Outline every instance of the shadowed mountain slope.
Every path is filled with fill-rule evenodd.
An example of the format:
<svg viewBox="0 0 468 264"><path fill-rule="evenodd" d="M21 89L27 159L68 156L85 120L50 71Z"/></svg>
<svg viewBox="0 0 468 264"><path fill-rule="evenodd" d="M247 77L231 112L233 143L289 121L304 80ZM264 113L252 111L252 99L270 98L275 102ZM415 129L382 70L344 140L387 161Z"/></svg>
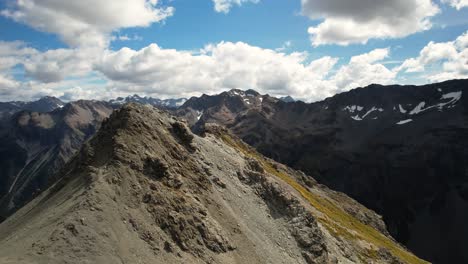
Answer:
<svg viewBox="0 0 468 264"><path fill-rule="evenodd" d="M0 179L0 219L6 217L29 201L52 183L58 179L55 174L81 147L84 142L98 130L103 119L109 116L112 111L111 107L105 103L93 101L78 101L66 105L51 112L45 113L25 111L18 112L6 121L0 131L0 165L2 172Z"/></svg>
<svg viewBox="0 0 468 264"><path fill-rule="evenodd" d="M265 155L278 161L305 172L331 188L345 193L382 215L392 235L419 255L437 263L468 263L468 229L463 223L468 222L468 162L468 80L454 80L441 83L421 86L389 86L373 85L343 93L319 102L308 104L301 102L283 102L269 96L235 90L217 95L189 99L177 113L187 119L195 131L201 131L206 124L215 123L221 124Z"/></svg>

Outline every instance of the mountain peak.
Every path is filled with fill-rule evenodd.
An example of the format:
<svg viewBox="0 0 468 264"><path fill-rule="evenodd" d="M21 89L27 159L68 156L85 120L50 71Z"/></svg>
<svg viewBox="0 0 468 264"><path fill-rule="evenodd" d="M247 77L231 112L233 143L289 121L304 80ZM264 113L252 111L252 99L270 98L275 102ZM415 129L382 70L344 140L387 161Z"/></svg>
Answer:
<svg viewBox="0 0 468 264"><path fill-rule="evenodd" d="M285 96L285 97L278 98L282 101L288 103L292 102L296 102L296 101L293 97L289 96Z"/></svg>

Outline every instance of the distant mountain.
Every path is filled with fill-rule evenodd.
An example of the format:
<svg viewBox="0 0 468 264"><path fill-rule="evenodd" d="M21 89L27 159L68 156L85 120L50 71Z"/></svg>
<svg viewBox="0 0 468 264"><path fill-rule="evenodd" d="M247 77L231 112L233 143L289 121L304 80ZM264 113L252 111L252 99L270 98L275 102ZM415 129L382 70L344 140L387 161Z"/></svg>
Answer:
<svg viewBox="0 0 468 264"><path fill-rule="evenodd" d="M20 111L25 110L35 112L45 113L50 112L58 108L62 108L66 103L57 98L49 96L45 96L38 100L29 102L22 101L0 102L0 119L7 118ZM149 97L141 97L135 94L135 95L126 97L124 98L120 97L115 99L109 100L108 103L114 108L119 108L123 105L127 103L137 103L145 105L146 104L151 105L155 107L166 109L176 109L185 103L188 100L184 98L176 99L165 99L163 100L155 98ZM106 103L106 100L101 102Z"/></svg>
<svg viewBox="0 0 468 264"><path fill-rule="evenodd" d="M59 181L0 225L0 263L265 263L293 263L302 264L325 263L425 263L396 242L389 236L380 217L344 194L335 192L317 183L310 177L264 157L225 130L217 126L207 127L203 137L192 134L185 124L163 111L139 104L127 104L112 114L99 131L64 168L59 175Z"/></svg>
<svg viewBox="0 0 468 264"><path fill-rule="evenodd" d="M81 148L82 144L98 130L103 119L109 116L113 109L109 104L97 101L76 101L46 113L23 110L4 120L0 129L0 167L2 171L0 178L0 221L28 202L57 179L55 175L70 158Z"/></svg>
<svg viewBox="0 0 468 264"><path fill-rule="evenodd" d="M343 93L319 102L308 104L301 102L286 103L275 98L235 90L217 95L190 99L178 111L178 115L187 119L195 131L203 131L203 127L210 123L222 124L266 156L305 172L331 188L345 193L382 215L392 235L422 257L437 263L468 263L468 228L464 223L468 222L468 120L468 80L454 80L441 83L421 86L389 86L373 85Z"/></svg>
<svg viewBox="0 0 468 264"><path fill-rule="evenodd" d="M295 99L290 96L285 96L287 97L283 97L279 98L280 100L287 103L293 102L297 101Z"/></svg>
<svg viewBox="0 0 468 264"><path fill-rule="evenodd" d="M223 125L227 127L231 127L236 124L246 115L250 113L257 113L261 112L267 114L269 105L273 105L277 103L279 99L265 95L261 95L255 91L251 90L244 91L235 89L217 95L211 96L205 94L198 98L194 96L190 99L176 111L176 116L177 115L186 119L195 131L203 131L205 123L215 123Z"/></svg>
<svg viewBox="0 0 468 264"><path fill-rule="evenodd" d="M41 112L43 113L52 111L65 105L66 104L59 99L54 97L46 96L36 101L26 102L20 101L4 102L0 102L0 118L10 116L15 113L22 110L26 110L36 112Z"/></svg>
<svg viewBox="0 0 468 264"><path fill-rule="evenodd" d="M141 97L135 94L136 95L125 97L126 98L121 97L109 101L111 104L119 106L119 105L123 105L127 103L133 103L146 104L151 105L155 107L159 107L171 109L176 109L182 105L188 100L184 98L176 99L165 99L163 100L155 98L149 97Z"/></svg>

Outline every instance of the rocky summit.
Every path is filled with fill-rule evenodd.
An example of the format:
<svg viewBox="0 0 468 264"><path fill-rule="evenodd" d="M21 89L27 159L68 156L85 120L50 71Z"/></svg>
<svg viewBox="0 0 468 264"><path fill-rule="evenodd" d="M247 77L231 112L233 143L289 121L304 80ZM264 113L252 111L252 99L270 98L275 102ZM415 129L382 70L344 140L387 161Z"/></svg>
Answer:
<svg viewBox="0 0 468 264"><path fill-rule="evenodd" d="M264 157L223 128L216 125L205 126L202 136L193 135L185 123L160 110L147 106L129 104L116 111L103 124L99 131L61 170L59 180L35 199L10 217L0 225L0 263L425 263L396 242L388 233L380 216L343 194L329 189L319 184L311 177Z"/></svg>

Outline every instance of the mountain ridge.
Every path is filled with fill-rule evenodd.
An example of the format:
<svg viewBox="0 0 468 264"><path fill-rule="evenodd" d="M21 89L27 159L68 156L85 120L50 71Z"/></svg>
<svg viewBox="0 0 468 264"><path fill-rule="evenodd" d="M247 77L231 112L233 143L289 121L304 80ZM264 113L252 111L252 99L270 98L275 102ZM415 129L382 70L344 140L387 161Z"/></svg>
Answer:
<svg viewBox="0 0 468 264"><path fill-rule="evenodd" d="M437 263L464 262L468 257L463 251L463 246L468 244L463 238L468 230L462 229L454 230L450 228L468 219L467 215L455 213L467 209L466 190L468 180L465 174L466 168L463 161L468 158L466 151L468 144L466 137L468 115L467 96L468 80L453 80L445 82L420 86L390 86L374 85L345 92L315 103L294 102L290 103L258 98L254 104L241 104L240 108L231 107L231 102L224 97L212 96L202 100L213 102L205 108L197 107L196 99L178 110L180 115L188 120L194 131L201 131L206 124L217 123L225 126L264 155L303 171L329 187L347 194L383 215L391 234L418 254ZM446 241L454 238L458 243L448 245L437 241ZM197 120L197 114L202 114Z"/></svg>
<svg viewBox="0 0 468 264"><path fill-rule="evenodd" d="M466 154L466 123L468 112L466 105L466 94L467 80L455 80L424 86L391 86L373 85L339 94L316 103L292 102L286 103L277 98L251 90L245 91L235 89L211 96L191 97L181 108L169 111L186 120L193 131L201 134L212 124L220 124L268 157L304 171L319 182L337 190L344 192L365 205L383 215L391 234L419 255L436 263L458 262L464 260L463 248L468 242L463 240L465 229L454 230L449 227L460 226L468 216L453 213L466 211L467 184L463 164ZM12 144L10 138L2 137L1 147L8 150ZM105 104L108 111L121 107L106 102L92 101L93 104ZM429 225L435 227L445 227L440 232L433 228L421 230L420 226ZM458 243L447 245L438 243L455 238ZM9 155L10 160L22 160L19 156ZM73 149L79 149L83 141L79 140ZM37 124L47 124L51 120L46 118ZM89 137L95 133L96 129L87 131ZM76 152L67 150L67 157ZM62 107L53 112L62 112ZM64 119L66 115L56 117Z"/></svg>
<svg viewBox="0 0 468 264"><path fill-rule="evenodd" d="M381 221L377 215L346 196L316 184L311 178L265 158L221 128L211 127L205 131L205 137L194 136L185 124L160 110L145 106L130 104L113 113L99 131L61 171L63 175L58 183L0 225L0 249L2 261L16 262L20 257L23 263L60 263L71 261L78 263L98 262L102 263L133 262L137 257L141 263L167 262L176 263L232 263L245 262L270 263L334 263L346 260L359 263L371 259L380 263L397 263L401 260L410 263L425 263L406 250L389 237L364 224L346 212L343 206L349 206L348 210L364 213L360 217L370 222ZM345 219L336 218L336 213ZM348 225L351 220L356 226Z"/></svg>

